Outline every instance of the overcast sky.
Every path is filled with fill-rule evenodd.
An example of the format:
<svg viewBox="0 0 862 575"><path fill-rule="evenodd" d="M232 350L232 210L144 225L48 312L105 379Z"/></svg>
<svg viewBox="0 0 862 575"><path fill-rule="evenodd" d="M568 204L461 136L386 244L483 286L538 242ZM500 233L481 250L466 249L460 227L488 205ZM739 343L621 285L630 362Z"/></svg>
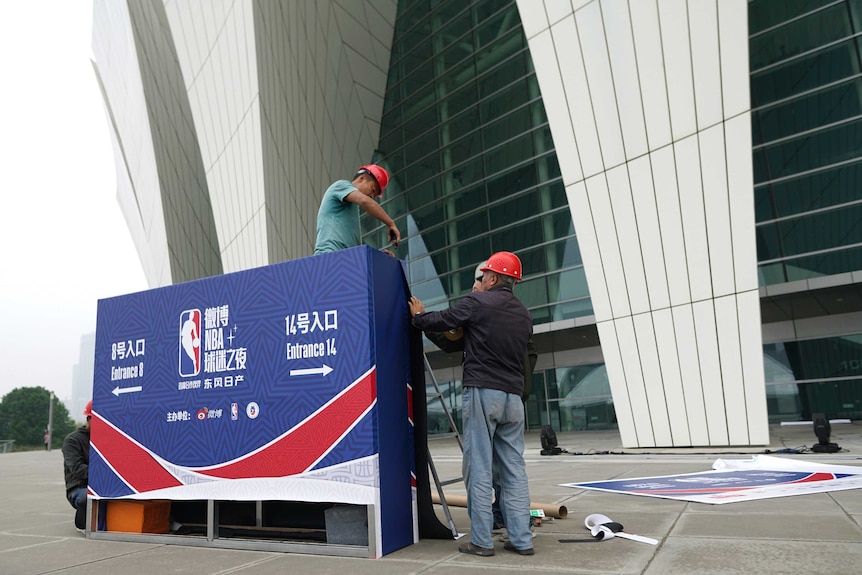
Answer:
<svg viewBox="0 0 862 575"><path fill-rule="evenodd" d="M90 60L92 13L91 0L0 0L0 200L0 393L1 397L16 387L41 386L54 391L62 399L70 397L73 365L79 362L80 336L95 331L97 299L147 289L140 262L116 199L116 177L106 117Z"/></svg>

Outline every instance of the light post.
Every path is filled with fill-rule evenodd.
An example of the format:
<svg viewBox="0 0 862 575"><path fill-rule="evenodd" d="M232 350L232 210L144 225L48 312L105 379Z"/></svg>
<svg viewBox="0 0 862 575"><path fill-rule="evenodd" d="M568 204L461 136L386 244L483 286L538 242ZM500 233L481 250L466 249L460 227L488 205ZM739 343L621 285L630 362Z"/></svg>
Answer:
<svg viewBox="0 0 862 575"><path fill-rule="evenodd" d="M49 409L47 431L47 450L50 451L51 450L52 436L53 406L54 394L51 390L49 397Z"/></svg>

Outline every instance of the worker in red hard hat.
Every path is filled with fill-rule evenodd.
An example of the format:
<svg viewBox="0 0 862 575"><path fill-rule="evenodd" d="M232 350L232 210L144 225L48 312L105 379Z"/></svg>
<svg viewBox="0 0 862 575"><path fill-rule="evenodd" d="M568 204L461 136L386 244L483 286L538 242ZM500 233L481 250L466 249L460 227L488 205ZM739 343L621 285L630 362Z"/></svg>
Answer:
<svg viewBox="0 0 862 575"><path fill-rule="evenodd" d="M390 245L397 247L401 239L401 234L394 221L374 199L381 197L389 181L389 173L381 166L374 164L360 166L351 181L339 180L333 183L326 191L321 202L317 219L317 231L314 255L358 246L361 242L359 215L360 207L370 215L387 226Z"/></svg>
<svg viewBox="0 0 862 575"><path fill-rule="evenodd" d="M83 532L86 525L86 513L88 482L88 473L90 446L90 422L92 415L92 399L86 404L83 414L86 418L84 425L67 435L63 443L62 450L64 461L64 471L67 499L76 510L75 521L76 528Z"/></svg>
<svg viewBox="0 0 862 575"><path fill-rule="evenodd" d="M463 353L465 348L462 328L442 332L424 331L426 337L439 348L447 353ZM493 486L495 497L492 507L493 521L493 528L492 533L498 533L502 534L505 530L505 520L502 513L502 490L499 480L499 470L495 470ZM521 394L522 402L526 403L530 395L532 375L537 361L537 351L531 339L528 343L524 359L524 386ZM476 266L473 276L474 280L471 292L485 291L483 283L487 261L483 261ZM533 521L531 517L530 524L532 531Z"/></svg>
<svg viewBox="0 0 862 575"><path fill-rule="evenodd" d="M523 277L520 259L512 252L497 252L479 269L482 273L481 289L469 294L449 309L425 313L423 302L412 296L408 305L414 326L422 330L441 331L462 328L464 335L464 357L462 379L462 416L464 440L463 470L471 528L470 541L459 545L459 552L481 556L495 555L492 536L493 520L491 493L496 471L501 489L502 512L509 539L503 549L523 555L534 555L530 527L530 498L524 458L524 410L522 399L525 375L525 353L532 334L532 316L513 293L512 286Z"/></svg>

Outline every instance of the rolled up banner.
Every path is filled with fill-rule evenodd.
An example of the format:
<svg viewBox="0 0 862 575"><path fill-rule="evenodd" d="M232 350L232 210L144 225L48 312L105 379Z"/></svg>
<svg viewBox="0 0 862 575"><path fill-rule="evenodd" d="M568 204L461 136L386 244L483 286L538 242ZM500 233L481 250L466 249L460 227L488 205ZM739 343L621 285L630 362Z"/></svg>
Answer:
<svg viewBox="0 0 862 575"><path fill-rule="evenodd" d="M552 517L560 519L566 518L568 514L567 508L564 506L547 503L534 502L530 501L530 509L541 509L547 517ZM467 507L467 497L463 495L445 495L447 505L457 507ZM442 503L436 491L431 493L432 503L438 504Z"/></svg>
<svg viewBox="0 0 862 575"><path fill-rule="evenodd" d="M655 539L643 536L627 533L623 531L623 525L610 519L606 515L596 513L589 515L585 518L585 527L590 530L592 536L596 539L602 541L617 537L623 538L653 545L657 545L659 541Z"/></svg>

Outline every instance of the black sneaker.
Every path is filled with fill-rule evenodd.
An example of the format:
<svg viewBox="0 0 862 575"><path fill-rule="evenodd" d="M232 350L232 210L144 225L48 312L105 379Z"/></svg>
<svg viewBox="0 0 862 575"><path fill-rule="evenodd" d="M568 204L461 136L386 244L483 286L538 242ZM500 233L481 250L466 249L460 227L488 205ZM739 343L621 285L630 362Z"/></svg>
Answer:
<svg viewBox="0 0 862 575"><path fill-rule="evenodd" d="M485 557L492 556L496 553L493 548L486 548L474 545L472 542L468 542L459 546L459 552L469 554Z"/></svg>
<svg viewBox="0 0 862 575"><path fill-rule="evenodd" d="M515 552L523 556L530 556L535 554L534 550L532 547L524 549L518 549L514 547L510 541L507 541L504 545L504 549L510 551Z"/></svg>
<svg viewBox="0 0 862 575"><path fill-rule="evenodd" d="M77 529L86 529L86 507L76 508L75 518L74 522Z"/></svg>

